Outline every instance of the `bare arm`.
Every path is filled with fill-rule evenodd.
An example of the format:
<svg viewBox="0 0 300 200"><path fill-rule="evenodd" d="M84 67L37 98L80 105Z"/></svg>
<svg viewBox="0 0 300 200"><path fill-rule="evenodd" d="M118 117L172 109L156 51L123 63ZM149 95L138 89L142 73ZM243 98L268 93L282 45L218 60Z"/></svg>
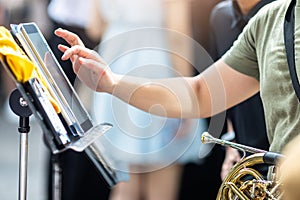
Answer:
<svg viewBox="0 0 300 200"><path fill-rule="evenodd" d="M187 38L192 36L191 15L190 10L191 12L191 0L164 0L163 5L165 10L164 15L165 13L165 26L171 30L167 32L168 40L168 44L172 53L172 66L180 75L185 76L190 76L195 73L191 64L186 60L192 60L192 47L193 47L190 43L190 38ZM183 56L184 58L180 57Z"/></svg>
<svg viewBox="0 0 300 200"><path fill-rule="evenodd" d="M112 73L101 57L95 52L83 47L82 43L76 35L64 30L57 30L56 34L66 40L72 47L70 48L60 45L59 49L64 52L62 59L65 60L71 58L74 70L80 79L93 89L99 92L106 92L111 94L134 106L151 113L164 116L180 118L199 118L208 117L225 110L257 93L259 89L259 82L253 78L237 72L221 60L218 61L198 76L192 77L182 77L166 79L148 79L136 77L123 76Z"/></svg>
<svg viewBox="0 0 300 200"><path fill-rule="evenodd" d="M90 15L90 20L88 25L87 26L86 31L89 36L90 37L96 41L98 41L100 40L105 29L106 29L107 23L101 15L100 6L100 4L98 0L93 0L92 3L92 9Z"/></svg>
<svg viewBox="0 0 300 200"><path fill-rule="evenodd" d="M108 92L137 107L154 114L162 115L166 115L170 117L180 117L187 118L200 117L202 118L211 116L225 110L234 105L248 98L257 92L259 88L258 81L251 77L242 74L234 70L223 62L220 60L196 77L186 77L157 80L149 80L130 77L123 77L117 80L115 85L114 90Z"/></svg>

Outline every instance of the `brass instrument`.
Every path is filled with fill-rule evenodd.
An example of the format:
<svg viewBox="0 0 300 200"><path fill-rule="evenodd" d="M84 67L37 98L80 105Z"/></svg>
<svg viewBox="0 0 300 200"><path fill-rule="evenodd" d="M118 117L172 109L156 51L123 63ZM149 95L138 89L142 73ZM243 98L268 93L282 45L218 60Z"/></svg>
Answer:
<svg viewBox="0 0 300 200"><path fill-rule="evenodd" d="M223 181L218 191L217 200L268 200L278 200L282 199L282 193L280 190L280 183L274 179L275 180L266 180L259 171L253 168L255 165L262 164L267 164L271 166L276 164L277 160L283 156L277 153L271 152L266 151L224 140L212 137L208 132L204 132L201 139L203 144L212 143L221 144L219 145L228 146L243 151L244 155L239 162L234 165ZM245 157L245 152L253 153L252 155Z"/></svg>

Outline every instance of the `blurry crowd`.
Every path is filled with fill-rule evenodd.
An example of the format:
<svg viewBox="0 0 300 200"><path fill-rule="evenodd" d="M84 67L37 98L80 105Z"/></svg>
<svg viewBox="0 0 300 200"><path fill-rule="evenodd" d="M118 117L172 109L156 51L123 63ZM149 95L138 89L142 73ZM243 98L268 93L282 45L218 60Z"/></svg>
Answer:
<svg viewBox="0 0 300 200"><path fill-rule="evenodd" d="M62 200L96 199L125 200L184 200L203 199L210 200L215 199L222 181L221 172L225 173L240 157L239 152L233 152L220 146L213 146L208 154L202 152L205 148L201 146L200 137L203 131L208 129L221 137L234 133L230 139L259 148L268 149L263 114L262 107L258 98L223 114L225 118L215 129L210 126L211 119L183 120L160 118L143 113L136 109L123 105L116 99L100 94L95 95L77 81L70 62L60 61L61 54L56 47L63 42L52 33L57 28L64 28L76 33L81 37L87 47L95 50L108 61L112 69L119 73L132 73L131 75L146 75L152 78L158 78L174 76L193 76L202 71L225 52L232 44L247 22L257 11L260 7L271 1L263 0L159 0L55 0L50 1L42 0L20 0L8 1L0 0L0 23L8 28L10 23L35 22L42 31L70 81L73 84L87 109L96 122L108 121L114 125L110 138L116 157L120 157L130 164L129 174L130 178L128 182L120 183L113 188L109 188L84 154L70 151L64 152L60 158L62 169ZM14 84L0 66L1 82L0 98L1 108L1 113L8 121L10 117L7 100ZM146 41L168 49L176 53L167 53L148 50L131 53L125 52L131 48L137 48ZM205 50L211 56L203 61L203 55L198 55L200 48L196 45L188 45L184 43L190 39L179 40L174 33L179 33L186 38L191 38ZM162 148L173 139L177 147L154 157L140 156ZM53 187L52 177L51 152L49 152L49 169L44 169L49 172L48 181L48 192L49 200L53 199L52 195ZM260 136L255 136L255 141L251 143L246 143L253 140L248 137L249 127L258 130L262 138L259 144L255 143ZM146 33L130 31L151 28L173 30L172 34L168 38L168 32L158 33L150 29ZM165 165L167 159L180 147L184 148L184 153ZM251 122L244 117L246 110ZM178 49L183 50L178 52L186 56L176 55ZM241 9L240 5L246 5L248 9ZM133 152L125 155L120 151ZM125 68L128 66L139 66L136 68ZM149 68L137 68L145 65ZM224 158L227 164L223 164Z"/></svg>

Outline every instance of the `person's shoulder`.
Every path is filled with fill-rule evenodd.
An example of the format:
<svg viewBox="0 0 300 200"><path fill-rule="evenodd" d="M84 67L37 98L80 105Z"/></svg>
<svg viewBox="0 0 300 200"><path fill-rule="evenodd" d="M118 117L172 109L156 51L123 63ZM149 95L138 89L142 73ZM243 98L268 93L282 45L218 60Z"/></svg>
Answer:
<svg viewBox="0 0 300 200"><path fill-rule="evenodd" d="M215 9L224 9L229 8L233 6L233 1L225 0L226 1L222 1L216 4L214 8Z"/></svg>
<svg viewBox="0 0 300 200"><path fill-rule="evenodd" d="M215 5L211 12L210 17L210 23L214 24L215 23L219 21L222 22L229 17L230 18L232 18L234 12L233 9L233 3L232 1L224 0L226 1L222 1Z"/></svg>
<svg viewBox="0 0 300 200"><path fill-rule="evenodd" d="M275 0L269 3L260 8L260 9L249 21L247 26L252 27L254 32L260 32L261 30L266 31L267 27L272 28L276 23L273 22L281 22L281 21L290 2L290 0Z"/></svg>
<svg viewBox="0 0 300 200"><path fill-rule="evenodd" d="M278 15L283 15L290 2L289 0L275 0L265 5L261 8L260 9L256 15L258 17L268 17Z"/></svg>
<svg viewBox="0 0 300 200"><path fill-rule="evenodd" d="M221 13L228 12L232 9L233 5L233 2L232 1L224 0L226 1L222 1L216 4L212 10L211 14L214 15L221 12Z"/></svg>

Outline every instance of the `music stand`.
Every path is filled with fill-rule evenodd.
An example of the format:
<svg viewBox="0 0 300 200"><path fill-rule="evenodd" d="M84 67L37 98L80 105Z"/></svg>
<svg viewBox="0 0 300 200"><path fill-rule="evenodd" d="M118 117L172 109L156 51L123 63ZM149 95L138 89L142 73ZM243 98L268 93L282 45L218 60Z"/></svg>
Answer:
<svg viewBox="0 0 300 200"><path fill-rule="evenodd" d="M70 149L79 152L85 152L94 165L99 171L109 187L112 187L120 181L127 181L129 177L128 173L116 170L119 164L125 165L123 163L119 163L117 159L112 157L108 151L105 151L104 140L104 134L113 126L105 122L100 124L94 124L91 118L81 102L73 87L68 80L46 41L41 32L35 23L24 23L16 25L11 25L11 32L16 42L23 50L36 67L36 71L39 76L31 78L25 82L21 82L17 81L16 76L12 71L5 59L1 61L4 67L15 83L18 92L13 92L12 96L18 95L12 99L23 99L12 104L12 109L16 114L20 116L20 126L19 130L21 134L20 157L20 182L19 199L26 200L26 192L27 148L27 139L30 128L29 125L29 117L32 113L36 118L42 128L45 142L53 154L59 156L60 153ZM53 163L57 173L54 175L55 180L53 189L55 200L60 200L60 174L59 159L55 159ZM31 112L27 112L26 117L14 111L16 107L22 107L19 102L26 104ZM49 93L55 101L57 106L60 110L56 110L49 98Z"/></svg>
<svg viewBox="0 0 300 200"><path fill-rule="evenodd" d="M19 193L19 200L24 200L26 199L27 189L27 177L28 155L28 136L30 129L29 122L29 118L32 114L32 113L27 103L17 89L15 89L10 95L9 100L9 104L11 109L15 114L19 116L19 125L18 130L20 134L20 138L19 159L19 189L18 187Z"/></svg>

